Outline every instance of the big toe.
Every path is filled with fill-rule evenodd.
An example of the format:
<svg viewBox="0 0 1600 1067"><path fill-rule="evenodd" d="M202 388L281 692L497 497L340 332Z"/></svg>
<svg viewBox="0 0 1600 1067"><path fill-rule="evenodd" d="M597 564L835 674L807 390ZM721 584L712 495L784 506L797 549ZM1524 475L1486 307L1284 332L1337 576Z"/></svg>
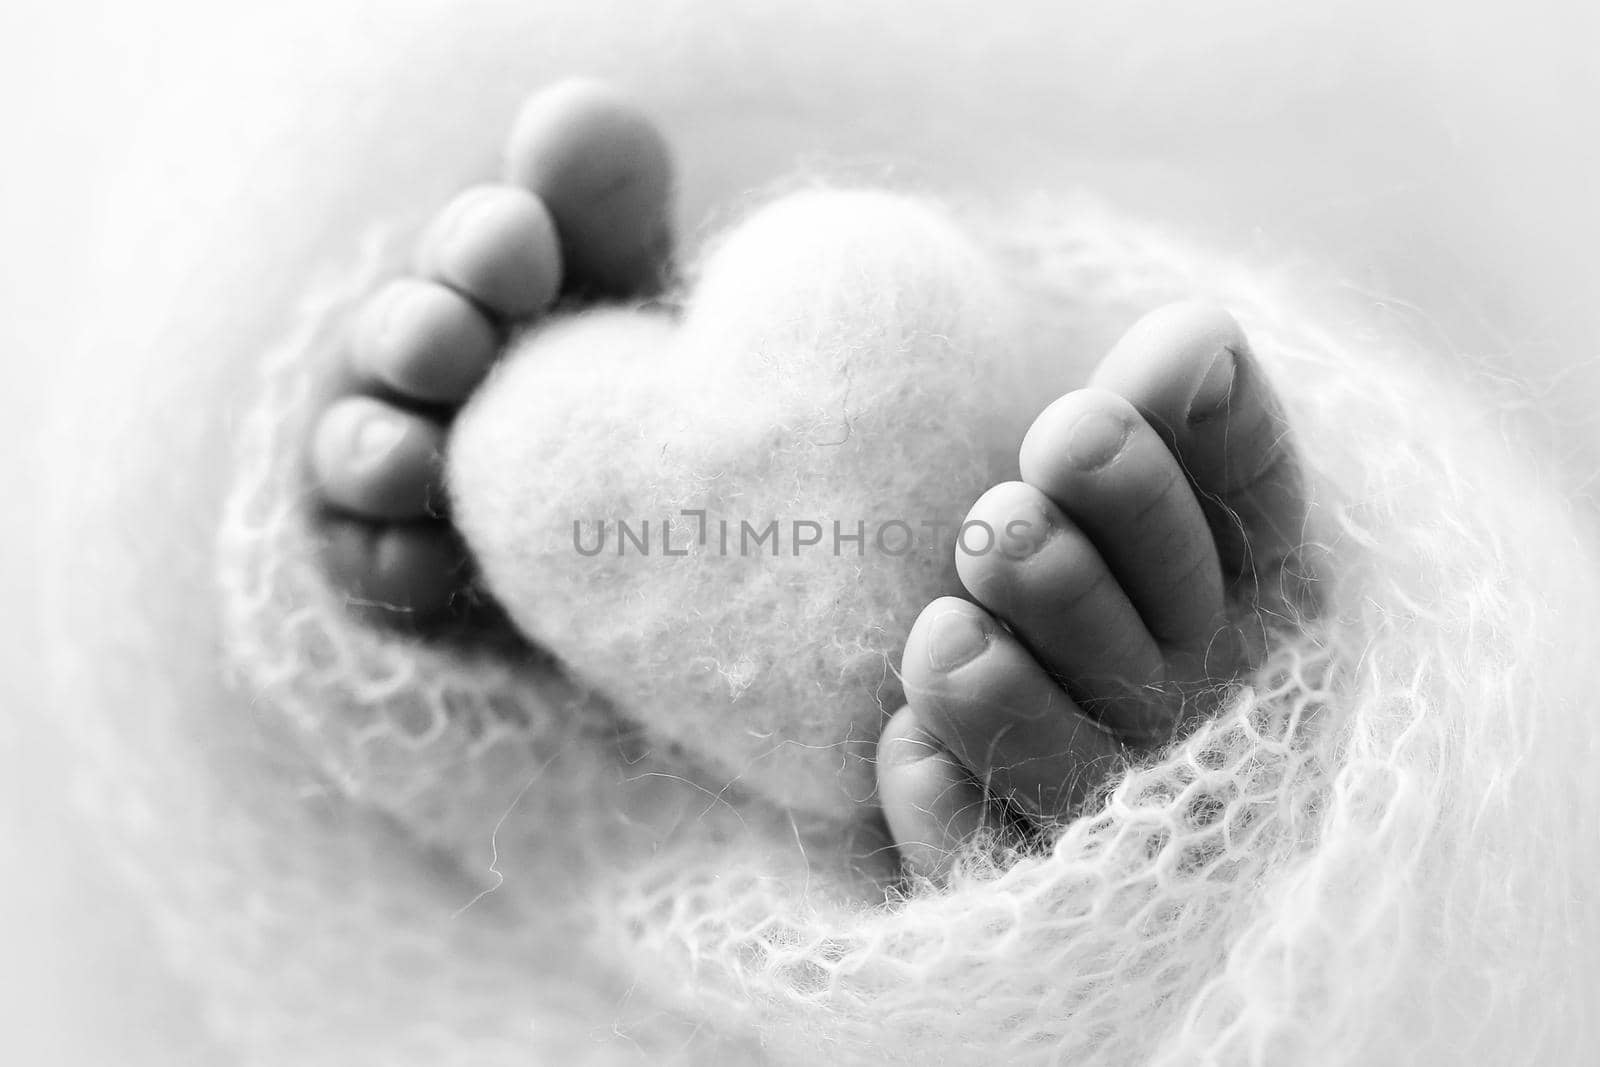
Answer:
<svg viewBox="0 0 1600 1067"><path fill-rule="evenodd" d="M1223 572L1237 596L1259 604L1287 600L1305 607L1306 588L1289 591L1278 583L1293 569L1285 566L1302 544L1309 507L1283 407L1236 320L1226 310L1205 302L1187 302L1160 308L1138 321L1098 366L1091 384L1118 393L1132 403L1165 441L1191 483L1211 526Z"/></svg>
<svg viewBox="0 0 1600 1067"><path fill-rule="evenodd" d="M530 98L513 126L505 166L506 179L536 193L548 207L556 223L569 289L594 296L633 296L658 290L666 275L672 249L673 165L665 138L644 111L625 95L603 83L582 79L559 83Z"/></svg>

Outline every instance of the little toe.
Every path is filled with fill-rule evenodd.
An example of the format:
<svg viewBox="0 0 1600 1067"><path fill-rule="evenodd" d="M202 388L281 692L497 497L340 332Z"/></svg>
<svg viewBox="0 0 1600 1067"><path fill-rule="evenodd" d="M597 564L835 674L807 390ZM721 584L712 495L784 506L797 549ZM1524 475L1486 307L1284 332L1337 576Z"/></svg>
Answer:
<svg viewBox="0 0 1600 1067"><path fill-rule="evenodd" d="M437 422L371 397L350 394L335 401L321 415L312 437L310 457L311 470L324 502L335 509L370 520L399 522L440 515L443 506L442 471L445 431Z"/></svg>
<svg viewBox="0 0 1600 1067"><path fill-rule="evenodd" d="M1084 710L1130 738L1142 741L1164 736L1176 714L1171 702L1158 699L1167 679L1163 652L1093 543L1046 494L1026 483L1010 482L991 488L969 511L956 551L957 574L974 598L1006 623L1042 666L1057 678Z"/></svg>
<svg viewBox="0 0 1600 1067"><path fill-rule="evenodd" d="M1089 718L1020 642L981 607L955 598L941 598L925 608L909 636L902 663L905 693L918 723L991 794L1036 819L1052 820L1064 815L1123 753L1119 739Z"/></svg>
<svg viewBox="0 0 1600 1067"><path fill-rule="evenodd" d="M418 271L453 288L503 320L524 320L548 308L560 290L563 266L554 224L541 198L518 186L492 184L473 187L455 197L431 224L418 247Z"/></svg>
<svg viewBox="0 0 1600 1067"><path fill-rule="evenodd" d="M878 741L876 759L879 801L902 864L912 874L938 881L947 877L961 848L996 820L982 788L957 758L922 724L915 709L907 706L891 717Z"/></svg>
<svg viewBox="0 0 1600 1067"><path fill-rule="evenodd" d="M356 321L351 346L351 364L359 378L399 396L423 404L455 407L463 403L483 380L498 353L500 339L494 326L470 300L444 285L410 277L389 282L368 301Z"/></svg>
<svg viewBox="0 0 1600 1067"><path fill-rule="evenodd" d="M1222 577L1215 545L1202 510L1180 467L1162 440L1126 399L1102 389L1083 389L1065 395L1047 408L1030 427L1019 453L1022 479L1045 494L1091 539L1159 645L1192 650L1208 644L1217 630L1224 606Z"/></svg>
<svg viewBox="0 0 1600 1067"><path fill-rule="evenodd" d="M321 527L323 564L332 581L354 605L389 616L425 620L437 619L450 608L467 583L468 557L458 537L446 522L433 520L402 524L375 523L343 516L330 516Z"/></svg>
<svg viewBox="0 0 1600 1067"><path fill-rule="evenodd" d="M1224 574L1247 599L1256 600L1262 592L1254 587L1255 580L1279 566L1301 542L1308 507L1281 403L1260 368L1240 327L1230 314L1215 305L1193 302L1164 307L1142 318L1107 355L1091 379L1093 384L1127 397L1165 439L1194 486L1212 528Z"/></svg>
<svg viewBox="0 0 1600 1067"><path fill-rule="evenodd" d="M555 219L570 288L595 296L630 296L656 292L666 276L672 244L673 165L666 141L652 120L625 95L601 82L579 79L554 85L530 98L515 123L507 153L505 178L540 195Z"/></svg>

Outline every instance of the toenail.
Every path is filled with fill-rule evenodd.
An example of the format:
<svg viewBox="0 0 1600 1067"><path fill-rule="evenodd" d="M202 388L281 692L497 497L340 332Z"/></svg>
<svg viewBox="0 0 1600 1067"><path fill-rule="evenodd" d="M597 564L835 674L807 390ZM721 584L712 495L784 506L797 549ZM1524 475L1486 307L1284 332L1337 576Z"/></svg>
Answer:
<svg viewBox="0 0 1600 1067"><path fill-rule="evenodd" d="M491 186L483 186L468 191L457 199L442 222L442 229L447 237L470 232L477 227L479 221L492 213L501 198L501 190Z"/></svg>
<svg viewBox="0 0 1600 1067"><path fill-rule="evenodd" d="M1105 411L1093 411L1079 419L1069 435L1066 447L1069 460L1081 470L1092 471L1109 463L1122 449L1131 433L1132 423L1125 417Z"/></svg>
<svg viewBox="0 0 1600 1067"><path fill-rule="evenodd" d="M969 662L985 649L988 639L988 633L973 613L963 610L950 610L934 619L930 632L928 650L930 665L935 671L949 672Z"/></svg>
<svg viewBox="0 0 1600 1067"><path fill-rule="evenodd" d="M405 316L409 305L413 305L416 301L406 299L409 286L399 281L384 287L377 296L369 312L373 347L380 352L391 349L407 324Z"/></svg>
<svg viewBox="0 0 1600 1067"><path fill-rule="evenodd" d="M1186 417L1190 423L1202 422L1214 417L1222 412L1231 393L1235 375L1236 357L1231 349L1224 347L1216 353L1190 401Z"/></svg>
<svg viewBox="0 0 1600 1067"><path fill-rule="evenodd" d="M352 459L355 466L369 467L381 461L391 453L405 435L406 426L399 420L380 413L367 414L360 420L354 430L352 446Z"/></svg>
<svg viewBox="0 0 1600 1067"><path fill-rule="evenodd" d="M1035 555L1057 529L1047 511L1036 503L1030 502L1024 509L1001 528L998 545L1001 556L1012 561L1021 561Z"/></svg>

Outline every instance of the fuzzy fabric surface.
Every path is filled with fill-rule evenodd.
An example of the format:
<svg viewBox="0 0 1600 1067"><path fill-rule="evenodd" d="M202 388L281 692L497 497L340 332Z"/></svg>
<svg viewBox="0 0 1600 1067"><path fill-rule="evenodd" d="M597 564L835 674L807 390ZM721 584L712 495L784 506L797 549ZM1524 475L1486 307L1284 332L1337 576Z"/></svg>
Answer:
<svg viewBox="0 0 1600 1067"><path fill-rule="evenodd" d="M681 323L627 309L580 314L526 340L458 419L451 437L449 483L457 517L492 590L525 635L647 727L652 736L705 755L729 783L810 813L851 820L874 793L873 749L886 718L904 702L896 674L899 652L917 612L936 596L955 592L953 526L986 487L1010 476L1021 428L1015 416L1020 345L1008 295L980 250L933 208L886 193L815 191L777 200L719 241L687 294Z"/></svg>
<svg viewBox="0 0 1600 1067"><path fill-rule="evenodd" d="M572 672L510 643L426 644L361 625L316 570L297 455L316 402L317 367L338 354L348 305L388 264L382 259L317 308L271 360L247 419L219 556L222 628L242 714L201 716L178 698L92 729L97 809L117 824L127 870L181 970L203 983L209 1026L243 1061L264 1063L815 1062L1313 1063L1584 1062L1596 1036L1600 795L1589 664L1596 619L1595 544L1487 397L1455 388L1425 358L1322 320L1287 290L1114 217L1048 202L950 221L921 207L883 200L832 231L817 221L852 214L804 197L757 216L710 254L678 326L598 314L534 335L467 418L453 462L474 538L523 627L548 638ZM506 500L538 492L540 514L568 523L612 485L642 518L696 496L731 442L768 443L770 468L744 448L730 470L760 508L825 512L885 498L911 502L945 470L982 484L992 462L971 446L922 465L868 450L875 437L936 442L952 410L982 412L969 361L1011 351L1027 370L1045 349L1100 351L1145 309L1198 294L1233 308L1286 399L1315 491L1311 533L1328 575L1324 615L1280 640L1221 715L1113 780L1043 853L968 865L949 888L886 892L867 831L842 835L822 818L839 759L778 761L740 775L776 732L846 741L879 706L788 704L808 678L844 692L894 645L846 642L769 679L771 649L810 647L796 627L829 628L806 557L781 561L795 584L718 598L698 585L750 583L738 560L650 557L632 572L560 570L513 526L500 544L492 465L524 403L557 420L527 434L549 448L567 426L602 426L615 447L564 450L561 468L516 464ZM681 627L685 605L725 615L739 686L692 663L627 658L657 644L716 656L721 632ZM596 371L556 353L619 341L603 360L655 359L600 396L577 392ZM859 610L901 620L901 595L889 572L862 580ZM692 418L640 410L699 374L711 376ZM859 452L811 447L844 410L860 416ZM815 235L783 272L770 251L798 211ZM629 428L674 435L682 453L650 465ZM870 385L843 400L829 368L845 349ZM886 354L938 354L940 374L905 375ZM221 771L218 753L248 756L249 773ZM748 400L718 423L719 394Z"/></svg>

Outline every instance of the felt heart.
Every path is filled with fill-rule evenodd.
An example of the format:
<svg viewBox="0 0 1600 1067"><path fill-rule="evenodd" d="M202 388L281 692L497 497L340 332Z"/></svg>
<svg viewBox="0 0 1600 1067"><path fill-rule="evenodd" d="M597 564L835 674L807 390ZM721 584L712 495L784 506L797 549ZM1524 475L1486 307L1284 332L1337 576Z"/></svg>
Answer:
<svg viewBox="0 0 1600 1067"><path fill-rule="evenodd" d="M770 204L715 243L680 316L608 308L552 321L523 338L456 422L448 471L455 513L490 587L520 629L659 740L691 751L715 776L812 813L849 813L873 793L871 754L883 720L904 702L895 666L917 611L937 595L956 591L952 548L965 511L986 486L1008 475L1020 429L996 401L1016 346L1011 307L992 265L946 216L919 201L880 192L808 191Z"/></svg>

